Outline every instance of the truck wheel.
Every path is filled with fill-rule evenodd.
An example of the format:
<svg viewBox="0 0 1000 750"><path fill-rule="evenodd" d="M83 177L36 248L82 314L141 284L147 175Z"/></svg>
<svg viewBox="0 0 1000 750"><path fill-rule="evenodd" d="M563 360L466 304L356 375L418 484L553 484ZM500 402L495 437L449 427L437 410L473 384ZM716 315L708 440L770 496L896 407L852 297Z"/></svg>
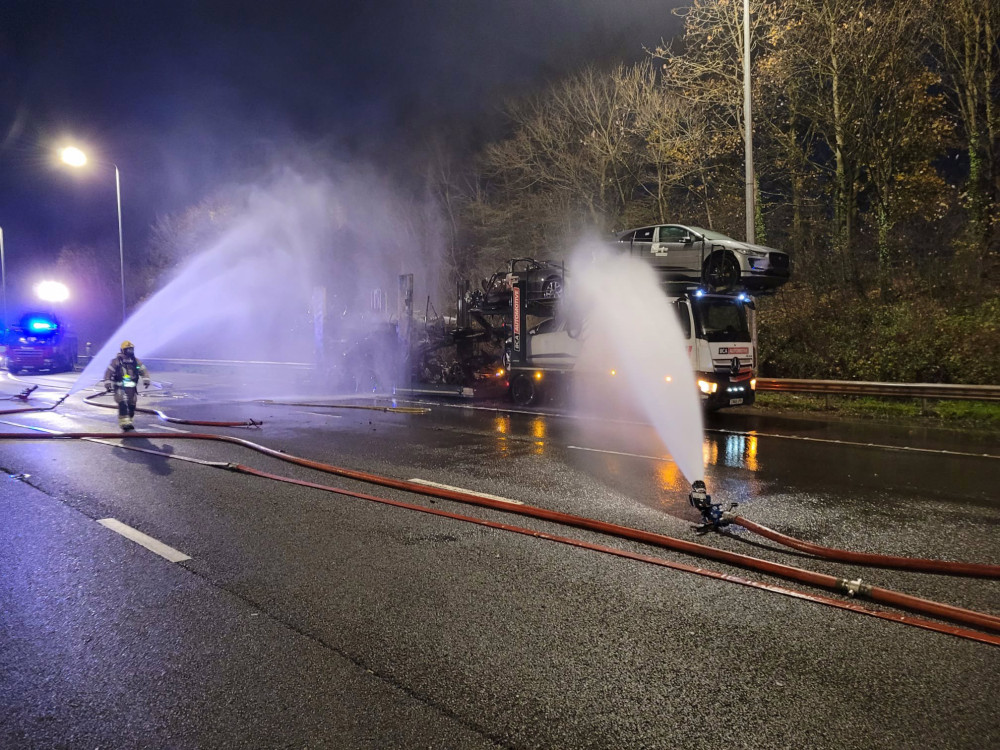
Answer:
<svg viewBox="0 0 1000 750"><path fill-rule="evenodd" d="M538 391L532 378L528 374L520 373L512 381L510 385L510 391L511 397L515 404L522 406L526 406L530 405L536 401L538 396Z"/></svg>
<svg viewBox="0 0 1000 750"><path fill-rule="evenodd" d="M706 260L703 270L703 279L712 287L722 289L735 287L741 279L741 272L739 263L729 252L716 252Z"/></svg>

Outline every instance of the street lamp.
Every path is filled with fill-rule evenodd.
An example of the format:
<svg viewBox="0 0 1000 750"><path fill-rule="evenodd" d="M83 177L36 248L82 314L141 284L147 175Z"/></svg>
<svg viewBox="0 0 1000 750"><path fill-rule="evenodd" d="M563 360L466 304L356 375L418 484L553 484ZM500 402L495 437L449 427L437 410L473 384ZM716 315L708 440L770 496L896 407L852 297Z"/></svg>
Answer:
<svg viewBox="0 0 1000 750"><path fill-rule="evenodd" d="M126 303L122 224L120 178L119 170L116 164L112 163L115 171L116 189L116 198L118 225L120 262L122 320L124 324L126 318ZM70 146L60 150L60 158L66 164L77 168L85 166L88 161L86 154L78 148Z"/></svg>
<svg viewBox="0 0 1000 750"><path fill-rule="evenodd" d="M60 282L47 280L36 285L35 290L37 296L42 300L48 302L65 302L69 297L69 291L67 287Z"/></svg>

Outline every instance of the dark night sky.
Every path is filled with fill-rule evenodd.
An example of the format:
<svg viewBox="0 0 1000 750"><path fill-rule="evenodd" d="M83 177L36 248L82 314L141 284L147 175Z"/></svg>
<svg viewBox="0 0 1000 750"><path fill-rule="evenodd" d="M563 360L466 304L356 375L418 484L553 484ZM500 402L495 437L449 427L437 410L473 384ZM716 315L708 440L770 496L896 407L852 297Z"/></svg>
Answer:
<svg viewBox="0 0 1000 750"><path fill-rule="evenodd" d="M586 64L640 60L644 49L676 33L680 26L668 0L386 0L368 3L309 0L127 0L1 0L0 5L0 226L4 231L9 276L30 257L39 263L73 240L117 248L113 161L121 170L125 244L140 249L156 216L198 202L212 187L233 178L253 155L301 143L326 143L347 158L361 157L388 164L426 133L444 129L474 140L494 133L502 98L526 92ZM85 142L107 162L91 174L72 174L52 163L53 148L65 137Z"/></svg>

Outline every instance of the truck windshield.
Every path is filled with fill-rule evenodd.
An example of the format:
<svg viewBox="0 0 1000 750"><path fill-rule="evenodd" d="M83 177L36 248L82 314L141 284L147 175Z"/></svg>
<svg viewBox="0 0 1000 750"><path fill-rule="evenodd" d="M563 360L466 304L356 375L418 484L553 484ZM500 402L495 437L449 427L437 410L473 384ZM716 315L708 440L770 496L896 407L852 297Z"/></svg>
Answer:
<svg viewBox="0 0 1000 750"><path fill-rule="evenodd" d="M699 337L709 341L750 341L750 336L746 307L737 300L707 297L692 301Z"/></svg>

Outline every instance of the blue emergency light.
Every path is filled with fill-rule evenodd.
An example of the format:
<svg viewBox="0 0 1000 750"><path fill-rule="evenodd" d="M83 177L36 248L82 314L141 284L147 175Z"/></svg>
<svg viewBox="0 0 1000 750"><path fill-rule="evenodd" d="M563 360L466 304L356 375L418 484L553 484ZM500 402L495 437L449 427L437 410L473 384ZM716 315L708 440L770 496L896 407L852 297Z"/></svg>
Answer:
<svg viewBox="0 0 1000 750"><path fill-rule="evenodd" d="M30 331L37 332L44 332L53 331L58 328L58 324L54 320L42 317L33 317L28 320L26 326Z"/></svg>

